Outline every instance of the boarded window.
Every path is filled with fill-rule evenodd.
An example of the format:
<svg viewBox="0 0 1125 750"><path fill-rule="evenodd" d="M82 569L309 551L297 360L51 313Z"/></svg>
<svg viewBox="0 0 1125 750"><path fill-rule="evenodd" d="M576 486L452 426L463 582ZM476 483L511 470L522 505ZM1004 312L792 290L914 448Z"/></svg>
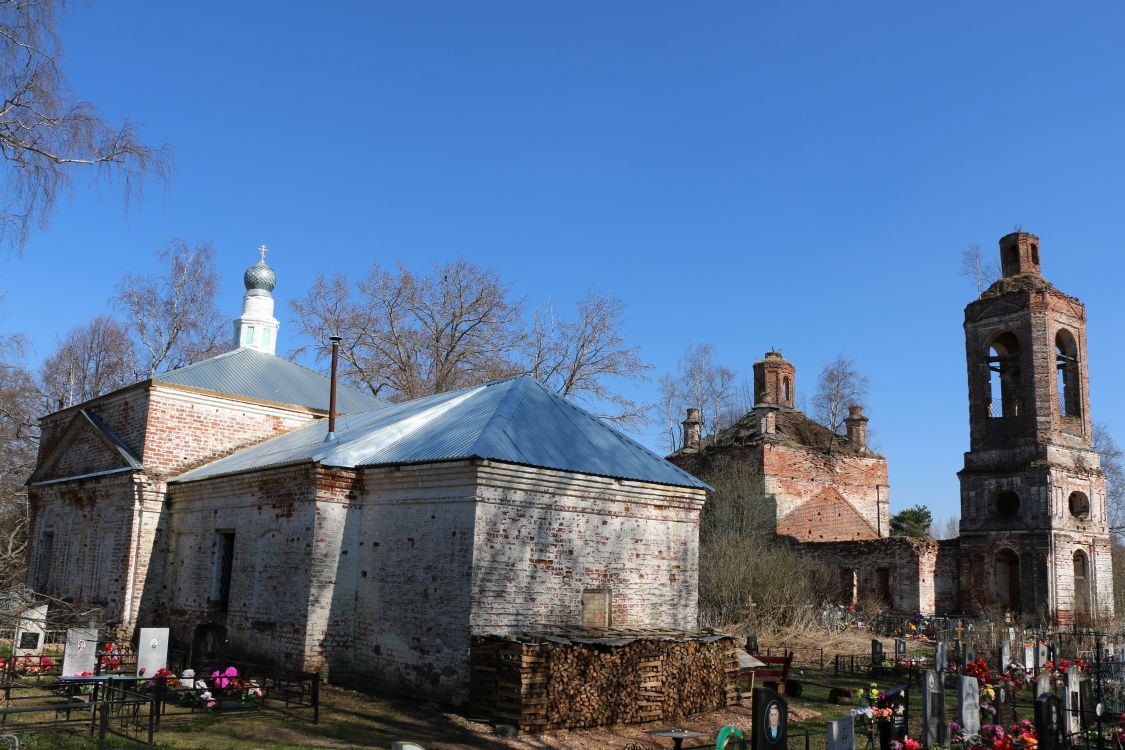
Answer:
<svg viewBox="0 0 1125 750"><path fill-rule="evenodd" d="M611 598L609 590L593 590L589 589L582 592L582 603L581 626L586 627L601 627L606 628L610 627L610 602Z"/></svg>

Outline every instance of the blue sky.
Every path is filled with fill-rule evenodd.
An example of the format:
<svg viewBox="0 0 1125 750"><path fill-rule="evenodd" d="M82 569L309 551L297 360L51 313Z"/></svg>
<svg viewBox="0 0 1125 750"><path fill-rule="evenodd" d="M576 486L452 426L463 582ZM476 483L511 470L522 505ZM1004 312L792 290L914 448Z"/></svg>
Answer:
<svg viewBox="0 0 1125 750"><path fill-rule="evenodd" d="M1125 441L1125 399L1121 397L1124 235L1113 228L1125 201L1125 56L1119 44L1125 9L1121 4L973 3L393 3L102 2L73 6L64 25L65 65L74 89L112 120L128 115L150 142L174 145L177 171L166 192L154 184L126 214L114 187L78 185L20 257L0 257L0 292L5 293L3 329L31 334L42 358L66 330L104 309L120 273L154 270L153 253L173 237L214 243L225 283L220 305L234 317L240 306L240 276L262 242L269 244L281 301L301 294L315 272L362 274L373 261L422 267L460 255L498 270L533 307L551 299L566 309L589 288L620 296L629 307L629 337L659 372L670 370L689 343L714 343L718 360L743 371L774 345L798 366L797 392L810 395L820 368L839 353L852 357L871 380L869 414L877 445L891 460L892 508L925 503L941 517L958 513L957 471L968 442L962 315L975 287L958 275L959 252L974 242L995 258L997 239L1018 224L1041 236L1045 276L1088 304L1092 411ZM300 345L283 309L282 347ZM657 395L652 381L636 390L645 401ZM658 448L656 429L642 440Z"/></svg>

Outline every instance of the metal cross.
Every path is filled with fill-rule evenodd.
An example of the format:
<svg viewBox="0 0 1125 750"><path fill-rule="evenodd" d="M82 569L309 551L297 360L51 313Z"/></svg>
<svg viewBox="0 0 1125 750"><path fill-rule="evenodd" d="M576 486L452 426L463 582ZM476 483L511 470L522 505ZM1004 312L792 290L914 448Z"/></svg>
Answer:
<svg viewBox="0 0 1125 750"><path fill-rule="evenodd" d="M261 262L265 264L265 256L268 251L267 246L263 244L258 248L261 256Z"/></svg>

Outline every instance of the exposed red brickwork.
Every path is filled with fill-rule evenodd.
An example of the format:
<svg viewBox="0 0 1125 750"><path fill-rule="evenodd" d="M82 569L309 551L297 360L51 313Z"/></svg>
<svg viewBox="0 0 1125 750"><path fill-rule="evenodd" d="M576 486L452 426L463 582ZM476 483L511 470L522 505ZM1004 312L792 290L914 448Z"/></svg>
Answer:
<svg viewBox="0 0 1125 750"><path fill-rule="evenodd" d="M807 541L835 541L873 539L877 536L875 531L833 487L826 487L808 501L802 504L778 521L777 534Z"/></svg>

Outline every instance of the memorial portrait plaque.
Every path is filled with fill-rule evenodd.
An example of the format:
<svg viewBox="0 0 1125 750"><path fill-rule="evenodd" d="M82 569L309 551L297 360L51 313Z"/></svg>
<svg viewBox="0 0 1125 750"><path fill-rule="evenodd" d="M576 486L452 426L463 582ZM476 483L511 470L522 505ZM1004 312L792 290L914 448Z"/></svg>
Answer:
<svg viewBox="0 0 1125 750"><path fill-rule="evenodd" d="M769 688L754 688L752 699L753 724L752 741L753 750L787 750L787 725L788 709L786 700L775 691Z"/></svg>
<svg viewBox="0 0 1125 750"><path fill-rule="evenodd" d="M169 628L141 628L136 650L137 658L137 676L150 677L163 668L167 668L167 656Z"/></svg>
<svg viewBox="0 0 1125 750"><path fill-rule="evenodd" d="M891 708L891 715L889 720L881 721L879 726L880 740L880 750L891 750L892 742L902 743L907 738L908 714L908 703L905 685L897 685L887 689L876 702L876 708Z"/></svg>
<svg viewBox="0 0 1125 750"><path fill-rule="evenodd" d="M72 628L67 631L67 639L64 653L62 671L63 675L76 675L86 672L94 673L97 661L98 630L93 628Z"/></svg>

